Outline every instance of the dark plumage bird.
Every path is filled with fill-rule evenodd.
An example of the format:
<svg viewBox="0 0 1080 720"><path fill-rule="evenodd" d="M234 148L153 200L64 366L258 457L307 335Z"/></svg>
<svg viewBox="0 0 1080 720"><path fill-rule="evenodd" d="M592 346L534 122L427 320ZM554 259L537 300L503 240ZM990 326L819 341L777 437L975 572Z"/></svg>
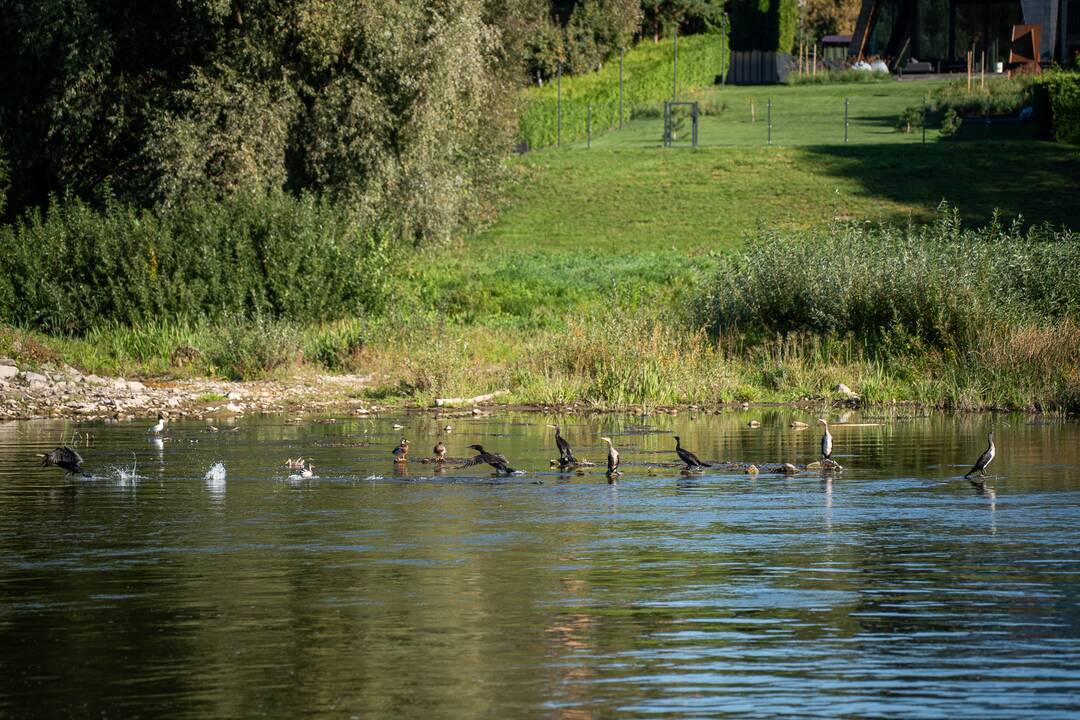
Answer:
<svg viewBox="0 0 1080 720"><path fill-rule="evenodd" d="M402 438L398 446L393 449L392 452L395 457L395 462L400 463L408 462L409 442L406 438Z"/></svg>
<svg viewBox="0 0 1080 720"><path fill-rule="evenodd" d="M691 469L707 467L712 467L710 464L704 463L693 453L681 447L681 441L679 436L674 436L676 443L676 452L680 459L687 465L687 469Z"/></svg>
<svg viewBox="0 0 1080 720"><path fill-rule="evenodd" d="M609 476L618 474L618 469L620 461L619 453L613 446L611 439L606 437L601 437L601 439L607 443L608 447L607 469L607 473Z"/></svg>
<svg viewBox="0 0 1080 720"><path fill-rule="evenodd" d="M831 455L833 447L833 438L829 430L827 421L823 418L819 418L818 423L824 426L824 433L821 439L821 451L823 459L831 460Z"/></svg>
<svg viewBox="0 0 1080 720"><path fill-rule="evenodd" d="M500 454L486 452L479 444L467 446L470 448L477 451L477 455L464 463L462 467L467 467L485 463L496 469L496 471L511 474L517 471L509 466L507 458Z"/></svg>
<svg viewBox="0 0 1080 720"><path fill-rule="evenodd" d="M42 459L41 467L56 466L65 470L70 474L80 475L84 477L90 477L90 475L82 471L83 458L72 448L68 446L61 446L49 453L45 453L40 455Z"/></svg>
<svg viewBox="0 0 1080 720"><path fill-rule="evenodd" d="M444 443L439 440L433 449L434 455L434 461L438 463L445 462L445 458L446 450Z"/></svg>
<svg viewBox="0 0 1080 720"><path fill-rule="evenodd" d="M978 459L970 471L964 476L968 479L977 472L980 476L986 476L986 469L994 459L996 452L995 446L993 440L993 431L988 434L988 447Z"/></svg>
<svg viewBox="0 0 1080 720"><path fill-rule="evenodd" d="M560 453L559 466L562 467L577 463L577 461L568 442L561 435L560 427L556 425L547 425L555 430L555 439L557 447Z"/></svg>

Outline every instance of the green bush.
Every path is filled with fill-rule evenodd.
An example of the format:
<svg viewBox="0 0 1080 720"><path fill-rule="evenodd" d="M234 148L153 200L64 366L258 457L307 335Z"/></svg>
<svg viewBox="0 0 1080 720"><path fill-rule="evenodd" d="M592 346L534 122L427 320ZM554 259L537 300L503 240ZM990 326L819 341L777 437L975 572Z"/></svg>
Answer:
<svg viewBox="0 0 1080 720"><path fill-rule="evenodd" d="M299 321L312 321L377 312L388 293L388 254L383 235L373 228L359 226L344 208L306 196L298 198L277 194L260 198L244 196L227 202L195 202L153 213L109 200L99 212L76 198L54 199L44 213L34 210L0 231L4 252L0 257L0 318L10 323L49 332L82 333L102 322L132 325L170 318L210 319L261 316Z"/></svg>
<svg viewBox="0 0 1080 720"><path fill-rule="evenodd" d="M252 318L240 316L230 316L214 327L214 333L208 338L205 357L211 375L223 375L232 380L250 380L259 378L279 368L296 362L301 357L295 329L287 323L272 320L260 315Z"/></svg>
<svg viewBox="0 0 1080 720"><path fill-rule="evenodd" d="M1066 143L1080 144L1080 73L1074 72L1057 71L1043 74L1036 79L1033 86L1034 102L1042 136Z"/></svg>
<svg viewBox="0 0 1080 720"><path fill-rule="evenodd" d="M985 88L975 84L969 93L966 79L952 81L934 91L929 103L930 111L936 114L944 114L951 110L962 116L982 116L988 112L995 116L1017 115L1023 107L1030 102L1030 91L1033 76L1020 76L1009 78L992 78L986 82Z"/></svg>
<svg viewBox="0 0 1080 720"><path fill-rule="evenodd" d="M1080 284L1075 281L1075 268L1080 267L1080 242L1069 230L1053 232L1045 228L1022 229L1018 222L1006 228L996 221L980 230L963 228L956 212L944 208L936 222L928 226L903 228L839 225L823 233L807 233L793 236L770 233L751 244L744 254L728 259L698 307L701 322L717 333L737 331L758 338L803 331L842 336L849 333L875 347L901 342L958 351L978 348L983 330L991 327L996 334L1018 323L1080 317Z"/></svg>
<svg viewBox="0 0 1080 720"><path fill-rule="evenodd" d="M562 142L569 143L586 137L587 111L591 105L591 131L595 133L619 126L619 102L618 61L612 61L595 74L562 77ZM672 40L656 42L643 42L625 55L623 72L624 118L632 118L638 107L658 104L672 97ZM720 35L710 33L680 38L678 42L678 78L681 89L712 85L718 75L726 72L727 58L722 55L723 43ZM525 91L519 126L519 140L534 148L555 145L557 140L557 85L553 82L542 88L531 88Z"/></svg>
<svg viewBox="0 0 1080 720"><path fill-rule="evenodd" d="M905 109L900 115L895 127L897 131L910 134L923 126L923 112L921 108L913 106Z"/></svg>
<svg viewBox="0 0 1080 720"><path fill-rule="evenodd" d="M939 130L939 134L943 137L951 137L957 134L963 122L963 120L954 109L949 108L945 113L940 123Z"/></svg>
<svg viewBox="0 0 1080 720"><path fill-rule="evenodd" d="M733 50L756 50L790 52L794 45L798 15L798 7L795 0L730 0L728 7L732 25L731 40Z"/></svg>

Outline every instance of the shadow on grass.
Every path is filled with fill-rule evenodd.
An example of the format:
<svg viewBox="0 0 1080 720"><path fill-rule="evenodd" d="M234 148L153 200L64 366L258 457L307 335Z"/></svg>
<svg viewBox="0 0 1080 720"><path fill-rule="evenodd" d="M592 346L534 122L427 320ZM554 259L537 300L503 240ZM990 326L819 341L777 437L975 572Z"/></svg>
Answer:
<svg viewBox="0 0 1080 720"><path fill-rule="evenodd" d="M1075 200L1075 188L1080 186L1080 148L1056 143L1021 141L965 142L961 139L908 145L901 147L886 145L821 145L798 148L808 162L834 176L859 181L864 195L925 207L929 213L942 199L958 207L967 221L984 224L998 208L1006 219L1022 215L1027 222L1047 222L1080 230L1080 211Z"/></svg>

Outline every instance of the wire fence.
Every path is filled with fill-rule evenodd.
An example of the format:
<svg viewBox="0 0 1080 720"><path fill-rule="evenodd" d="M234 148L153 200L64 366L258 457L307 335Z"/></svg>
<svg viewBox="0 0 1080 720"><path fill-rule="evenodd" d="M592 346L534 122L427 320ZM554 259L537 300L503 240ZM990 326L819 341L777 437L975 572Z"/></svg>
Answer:
<svg viewBox="0 0 1080 720"><path fill-rule="evenodd" d="M679 98L698 101L697 147L772 145L782 146L825 145L905 144L935 142L945 138L965 140L1000 140L1033 137L1035 127L1016 118L993 117L988 113L964 117L954 124L931 112L925 103L907 103L903 98L877 97L864 93L857 97L830 96L821 98L803 97L796 99L772 96L767 86L731 88L721 97ZM624 109L620 118L617 103L594 103L564 115L575 123L571 136L582 139L562 146L571 149L664 148L666 134L663 103ZM672 147L689 146L692 129L688 115L677 120Z"/></svg>

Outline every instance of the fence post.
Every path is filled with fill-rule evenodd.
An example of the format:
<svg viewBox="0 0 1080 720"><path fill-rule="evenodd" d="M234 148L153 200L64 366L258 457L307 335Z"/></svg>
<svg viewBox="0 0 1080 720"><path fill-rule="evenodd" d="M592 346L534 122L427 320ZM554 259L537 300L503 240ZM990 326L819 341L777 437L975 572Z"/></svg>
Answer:
<svg viewBox="0 0 1080 720"><path fill-rule="evenodd" d="M587 105L587 149L591 148L591 103Z"/></svg>
<svg viewBox="0 0 1080 720"><path fill-rule="evenodd" d="M561 147L561 61L557 67L557 147Z"/></svg>
<svg viewBox="0 0 1080 720"><path fill-rule="evenodd" d="M623 122L623 60L624 50L620 48L619 63L619 117L618 126L621 130Z"/></svg>
<svg viewBox="0 0 1080 720"><path fill-rule="evenodd" d="M767 144L771 146L771 131L772 127L771 120L771 97L767 101Z"/></svg>
<svg viewBox="0 0 1080 720"><path fill-rule="evenodd" d="M922 116L922 144L926 144L926 129L928 117L927 106L926 100L924 99L923 109Z"/></svg>
<svg viewBox="0 0 1080 720"><path fill-rule="evenodd" d="M848 142L849 126L849 98L845 98L844 113L844 143L847 144Z"/></svg>
<svg viewBox="0 0 1080 720"><path fill-rule="evenodd" d="M673 45L673 95L672 100L677 101L677 58L678 28L676 23L673 32L673 36L674 40Z"/></svg>

